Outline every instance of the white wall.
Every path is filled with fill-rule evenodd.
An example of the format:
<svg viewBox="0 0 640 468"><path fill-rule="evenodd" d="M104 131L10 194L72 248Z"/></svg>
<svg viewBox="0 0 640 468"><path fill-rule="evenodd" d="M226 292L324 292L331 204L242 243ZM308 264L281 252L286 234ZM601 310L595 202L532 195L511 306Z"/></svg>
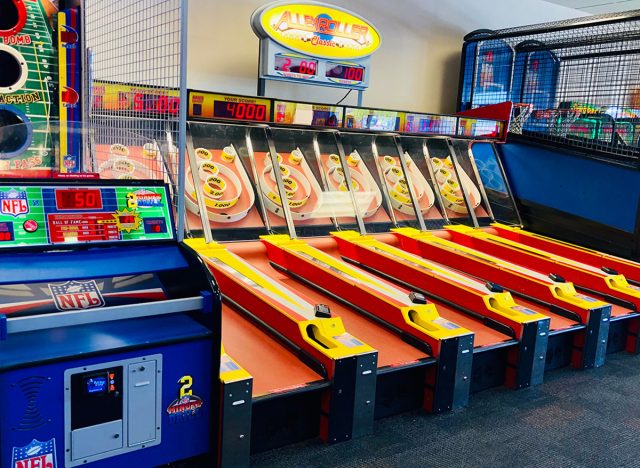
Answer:
<svg viewBox="0 0 640 468"><path fill-rule="evenodd" d="M464 35L473 30L482 28L495 29L582 16L587 13L539 0L328 0L326 2L345 7L361 15L376 25L382 37L382 47L373 55L370 85L364 96L364 106L434 112L454 112L457 94L460 53ZM189 41L188 84L189 88L250 95L256 95L258 60L258 40L248 23L252 12L268 0L189 0ZM329 103L338 101L344 94L345 90L274 82L267 82L267 96ZM355 104L355 92L344 102Z"/></svg>

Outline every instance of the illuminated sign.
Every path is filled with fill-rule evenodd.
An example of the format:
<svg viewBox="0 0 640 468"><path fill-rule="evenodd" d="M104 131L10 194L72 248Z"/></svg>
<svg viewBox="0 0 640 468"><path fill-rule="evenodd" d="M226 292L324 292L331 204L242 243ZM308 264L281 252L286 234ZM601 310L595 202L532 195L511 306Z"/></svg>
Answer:
<svg viewBox="0 0 640 468"><path fill-rule="evenodd" d="M271 100L262 98L227 95L203 92L189 91L189 101L188 114L190 118L216 118L238 120L247 120L263 122L270 121L271 105Z"/></svg>
<svg viewBox="0 0 640 468"><path fill-rule="evenodd" d="M294 2L288 3L277 2L265 6L255 11L251 20L254 31L262 38L269 38L287 48L314 57L334 59L355 59L369 56L379 48L381 43L380 35L373 25L356 14L341 8L316 2Z"/></svg>
<svg viewBox="0 0 640 468"><path fill-rule="evenodd" d="M110 113L117 113L121 112L141 114L165 114L177 115L179 111L179 91L175 89L115 83L99 82L94 82L92 92L92 111L102 111Z"/></svg>

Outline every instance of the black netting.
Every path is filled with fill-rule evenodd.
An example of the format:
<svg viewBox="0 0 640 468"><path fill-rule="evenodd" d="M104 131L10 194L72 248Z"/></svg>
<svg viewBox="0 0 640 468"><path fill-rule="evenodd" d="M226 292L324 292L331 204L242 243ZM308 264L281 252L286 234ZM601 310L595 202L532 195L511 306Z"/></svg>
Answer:
<svg viewBox="0 0 640 468"><path fill-rule="evenodd" d="M495 31L482 30L471 33L465 37L463 49L459 109L464 110L511 100L515 103L511 129L518 133L585 149L599 150L621 159L638 160L640 153L640 9L618 14L595 16Z"/></svg>

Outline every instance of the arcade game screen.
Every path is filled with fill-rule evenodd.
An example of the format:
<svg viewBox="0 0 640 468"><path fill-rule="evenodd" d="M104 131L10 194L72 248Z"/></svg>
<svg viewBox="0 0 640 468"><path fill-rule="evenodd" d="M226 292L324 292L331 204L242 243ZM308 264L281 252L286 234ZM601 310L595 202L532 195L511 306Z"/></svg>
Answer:
<svg viewBox="0 0 640 468"><path fill-rule="evenodd" d="M171 205L165 186L158 184L131 185L114 182L112 185L46 185L0 183L0 250L11 247L65 249L82 245L111 244L124 242L137 244L149 241L169 241L174 239ZM165 299L166 295L159 278L152 273L114 277L102 277L61 282L40 282L0 286L0 313L14 316L42 314L59 311L86 309L160 300Z"/></svg>
<svg viewBox="0 0 640 468"><path fill-rule="evenodd" d="M345 107L344 127L351 129L361 129L383 131L398 131L402 125L402 112L394 111L377 110L362 108L353 108Z"/></svg>
<svg viewBox="0 0 640 468"><path fill-rule="evenodd" d="M88 187L66 186L57 186L8 185L0 184L0 248L10 247L51 245L55 247L66 244L161 240L172 239L170 201L164 186L151 186L121 185Z"/></svg>

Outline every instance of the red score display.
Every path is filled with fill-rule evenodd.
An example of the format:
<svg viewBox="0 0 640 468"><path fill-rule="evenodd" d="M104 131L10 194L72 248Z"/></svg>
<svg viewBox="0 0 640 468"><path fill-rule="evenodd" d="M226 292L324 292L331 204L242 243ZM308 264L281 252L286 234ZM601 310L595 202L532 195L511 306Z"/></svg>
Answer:
<svg viewBox="0 0 640 468"><path fill-rule="evenodd" d="M214 102L214 116L218 118L240 120L244 119L258 121L267 121L267 106L262 104L238 102L233 102L217 101Z"/></svg>
<svg viewBox="0 0 640 468"><path fill-rule="evenodd" d="M136 220L136 217L132 215L122 215L118 217L120 223L123 224L134 224Z"/></svg>
<svg viewBox="0 0 640 468"><path fill-rule="evenodd" d="M364 79L364 67L354 66L349 66L341 64L327 63L326 78L334 78L358 82L362 82Z"/></svg>
<svg viewBox="0 0 640 468"><path fill-rule="evenodd" d="M318 68L318 63L316 60L293 57L282 55L275 55L275 70L287 73L296 73L309 76L315 76Z"/></svg>
<svg viewBox="0 0 640 468"><path fill-rule="evenodd" d="M56 207L60 210L85 210L102 209L101 191L98 189L79 189L77 190L71 189L65 190L56 190L55 194L56 198Z"/></svg>

